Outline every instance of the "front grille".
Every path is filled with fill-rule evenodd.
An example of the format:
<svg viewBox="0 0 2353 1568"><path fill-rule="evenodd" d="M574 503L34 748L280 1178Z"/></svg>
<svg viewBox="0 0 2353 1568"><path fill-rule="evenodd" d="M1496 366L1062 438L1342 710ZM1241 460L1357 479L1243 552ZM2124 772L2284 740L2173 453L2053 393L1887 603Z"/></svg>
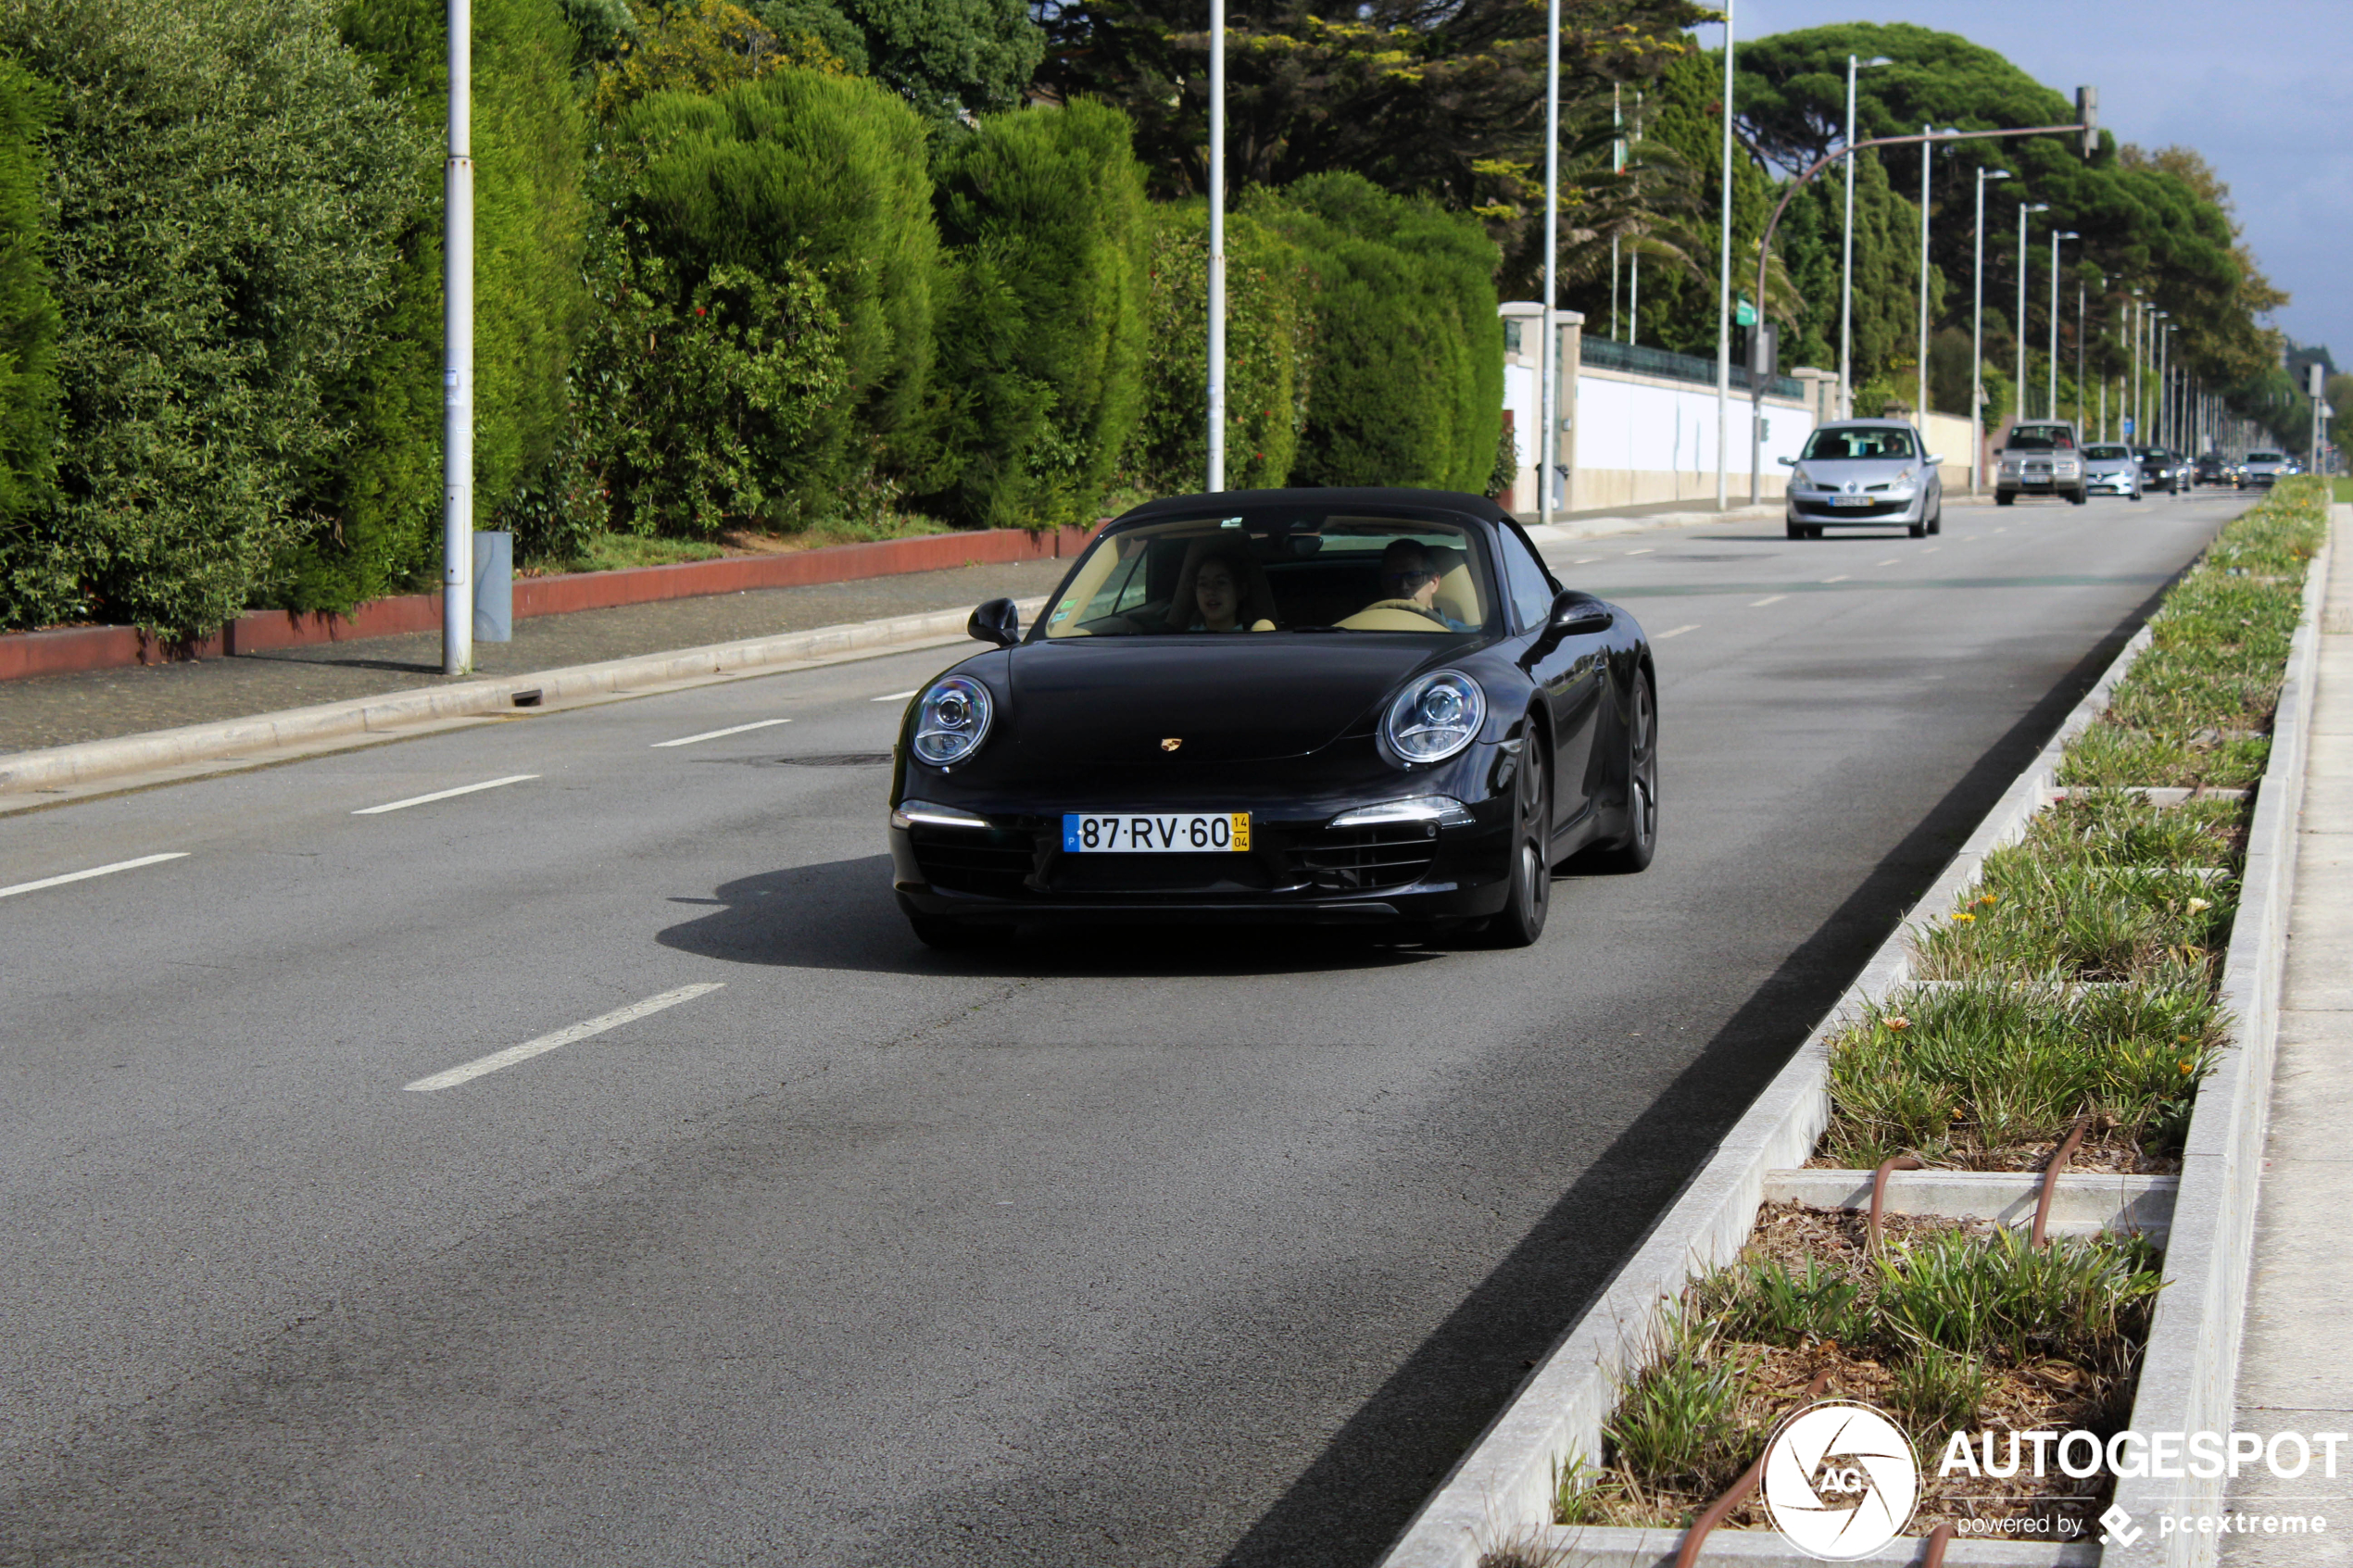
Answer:
<svg viewBox="0 0 2353 1568"><path fill-rule="evenodd" d="M920 826L910 830L911 847L925 882L937 889L998 897L1019 897L1036 864L1035 840L1030 834L996 830L986 831Z"/></svg>
<svg viewBox="0 0 2353 1568"><path fill-rule="evenodd" d="M1908 498L1901 501L1873 500L1858 506L1832 506L1825 502L1801 498L1795 504L1801 515L1829 519L1850 518L1874 518L1898 514L1907 510L1911 503Z"/></svg>
<svg viewBox="0 0 2353 1568"><path fill-rule="evenodd" d="M1353 891L1403 886L1418 880L1428 872L1435 857L1437 828L1430 823L1401 823L1353 829L1329 829L1301 836L1290 853L1299 871L1322 890Z"/></svg>

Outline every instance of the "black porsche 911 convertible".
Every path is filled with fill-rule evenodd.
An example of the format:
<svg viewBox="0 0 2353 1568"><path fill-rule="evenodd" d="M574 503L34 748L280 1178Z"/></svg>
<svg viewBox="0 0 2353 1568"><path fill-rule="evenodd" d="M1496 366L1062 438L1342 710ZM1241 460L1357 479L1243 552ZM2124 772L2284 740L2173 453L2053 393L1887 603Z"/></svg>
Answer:
<svg viewBox="0 0 2353 1568"><path fill-rule="evenodd" d="M1035 920L1239 920L1397 923L1426 934L1475 924L1503 947L1534 943L1547 918L1552 867L1580 852L1597 869L1641 871L1651 861L1658 824L1655 684L1650 643L1627 611L1556 583L1517 524L1491 501L1466 495L1403 489L1227 492L1152 502L1105 525L1024 635L1010 600L990 600L973 614L971 634L994 645L936 679L909 706L895 753L889 831L897 897L922 941L960 946Z"/></svg>

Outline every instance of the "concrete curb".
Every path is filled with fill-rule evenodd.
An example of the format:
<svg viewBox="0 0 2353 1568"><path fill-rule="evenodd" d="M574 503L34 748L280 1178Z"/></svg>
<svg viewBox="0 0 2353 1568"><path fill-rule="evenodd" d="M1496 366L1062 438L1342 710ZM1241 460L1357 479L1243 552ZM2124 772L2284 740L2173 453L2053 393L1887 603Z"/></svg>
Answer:
<svg viewBox="0 0 2353 1568"><path fill-rule="evenodd" d="M2231 1431L2271 1086L2324 604L2334 546L2325 543L2309 566L2301 617L2293 639L2246 849L2240 902L2221 984L2221 1002L2235 1021L2238 1049L2226 1053L2195 1100L2164 1267L2166 1288L2158 1301L2129 1425L2142 1432ZM2193 1532L2162 1536L2153 1522L2164 1513L2220 1513L2223 1505L2224 1480L2120 1478L2115 1501L2145 1524L2146 1533L2102 1560L2121 1568L2215 1563L2221 1537ZM2332 530L2347 508L2331 506Z"/></svg>
<svg viewBox="0 0 2353 1568"><path fill-rule="evenodd" d="M1382 1568L1473 1568L1498 1541L1520 1540L1550 1568L1618 1568L1672 1562L1680 1532L1549 1524L1556 1466L1571 1455L1599 1458L1603 1426L1626 1380L1643 1361L1659 1311L1696 1273L1728 1261L1745 1244L1770 1176L1802 1167L1829 1122L1828 1043L1850 1020L1907 981L1915 912L1946 909L1977 879L1985 856L2018 838L2052 794L2063 746L2098 718L2116 684L2152 640L2147 626L2141 627L1874 955L1790 1061L1768 1084L1595 1301L1557 1343L1380 1561ZM1946 1562L2055 1565L2096 1562L2097 1549L1974 1541L1955 1543ZM1751 1547L1736 1532L1711 1539L1703 1560L1766 1563L1809 1562L1776 1536ZM1906 1537L1864 1562L1915 1562L1922 1543Z"/></svg>
<svg viewBox="0 0 2353 1568"><path fill-rule="evenodd" d="M963 634L971 611L962 608L916 614L345 701L0 757L0 799L193 764L239 759L355 737L391 738L419 726L598 697L671 689L799 665L820 664L956 640ZM1035 618L1046 602L1040 597L1018 602L1025 622Z"/></svg>
<svg viewBox="0 0 2353 1568"><path fill-rule="evenodd" d="M2043 1180L2039 1173L1925 1170L1894 1173L1887 1184L1882 1212L1989 1222L2021 1230L2031 1228ZM2082 1173L2062 1175L2055 1186L2047 1227L2054 1234L2082 1235L2131 1230L2162 1246L2168 1234L2178 1181L2168 1175ZM1762 1200L1800 1202L1815 1208L1868 1210L1874 1172L1858 1170L1806 1168L1767 1173Z"/></svg>

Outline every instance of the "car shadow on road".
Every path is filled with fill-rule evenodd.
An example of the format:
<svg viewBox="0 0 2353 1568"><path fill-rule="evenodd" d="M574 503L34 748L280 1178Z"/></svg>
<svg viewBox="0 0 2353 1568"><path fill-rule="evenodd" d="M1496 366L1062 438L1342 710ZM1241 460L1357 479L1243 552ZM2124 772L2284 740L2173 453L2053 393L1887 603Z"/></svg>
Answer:
<svg viewBox="0 0 2353 1568"><path fill-rule="evenodd" d="M1816 930L1806 936L1693 1060L1341 1427L1302 1475L1221 1560L1221 1568L1362 1568L1378 1561L1413 1515L1664 1214L1696 1169L1814 1027L1886 936L2154 608L2162 585L1992 746Z"/></svg>
<svg viewBox="0 0 2353 1568"><path fill-rule="evenodd" d="M1228 923L1164 926L1080 924L1026 927L1007 944L946 953L923 947L892 900L890 857L875 855L758 872L718 885L710 897L674 897L672 904L710 910L662 930L656 938L665 947L729 963L896 973L1130 978L1178 975L1262 975L1409 966L1442 957L1443 947L1399 947L1363 931Z"/></svg>

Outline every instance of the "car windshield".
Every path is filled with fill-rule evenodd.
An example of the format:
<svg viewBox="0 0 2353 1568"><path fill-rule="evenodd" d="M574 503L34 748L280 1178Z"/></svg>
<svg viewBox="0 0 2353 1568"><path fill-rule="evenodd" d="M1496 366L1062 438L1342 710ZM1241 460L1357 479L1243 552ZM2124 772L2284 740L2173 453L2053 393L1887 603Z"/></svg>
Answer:
<svg viewBox="0 0 2353 1568"><path fill-rule="evenodd" d="M2246 459L2249 463L2261 462L2278 463L2284 460L2282 454L2275 452L2258 451L2249 453Z"/></svg>
<svg viewBox="0 0 2353 1568"><path fill-rule="evenodd" d="M2166 449L2151 447L2140 449L2140 456L2146 459L2164 459L2170 458L2171 454Z"/></svg>
<svg viewBox="0 0 2353 1568"><path fill-rule="evenodd" d="M2072 450L2075 445L2071 432L2063 427L2037 426L2022 426L2011 433L2006 444L2007 449L2032 451Z"/></svg>
<svg viewBox="0 0 2353 1568"><path fill-rule="evenodd" d="M1832 427L1817 430L1809 438L1803 450L1801 460L1823 461L1828 460L1906 458L1916 455L1912 433L1908 429L1889 427Z"/></svg>
<svg viewBox="0 0 2353 1568"><path fill-rule="evenodd" d="M2092 459L2119 459L2129 458L2132 455L2129 449L2121 445L2095 445L2085 448L2085 456Z"/></svg>
<svg viewBox="0 0 2353 1568"><path fill-rule="evenodd" d="M1044 620L1044 637L1236 633L1391 633L1442 636L1483 629L1498 601L1484 545L1476 531L1427 515L1382 515L1293 507L1148 523L1107 533L1090 545Z"/></svg>

